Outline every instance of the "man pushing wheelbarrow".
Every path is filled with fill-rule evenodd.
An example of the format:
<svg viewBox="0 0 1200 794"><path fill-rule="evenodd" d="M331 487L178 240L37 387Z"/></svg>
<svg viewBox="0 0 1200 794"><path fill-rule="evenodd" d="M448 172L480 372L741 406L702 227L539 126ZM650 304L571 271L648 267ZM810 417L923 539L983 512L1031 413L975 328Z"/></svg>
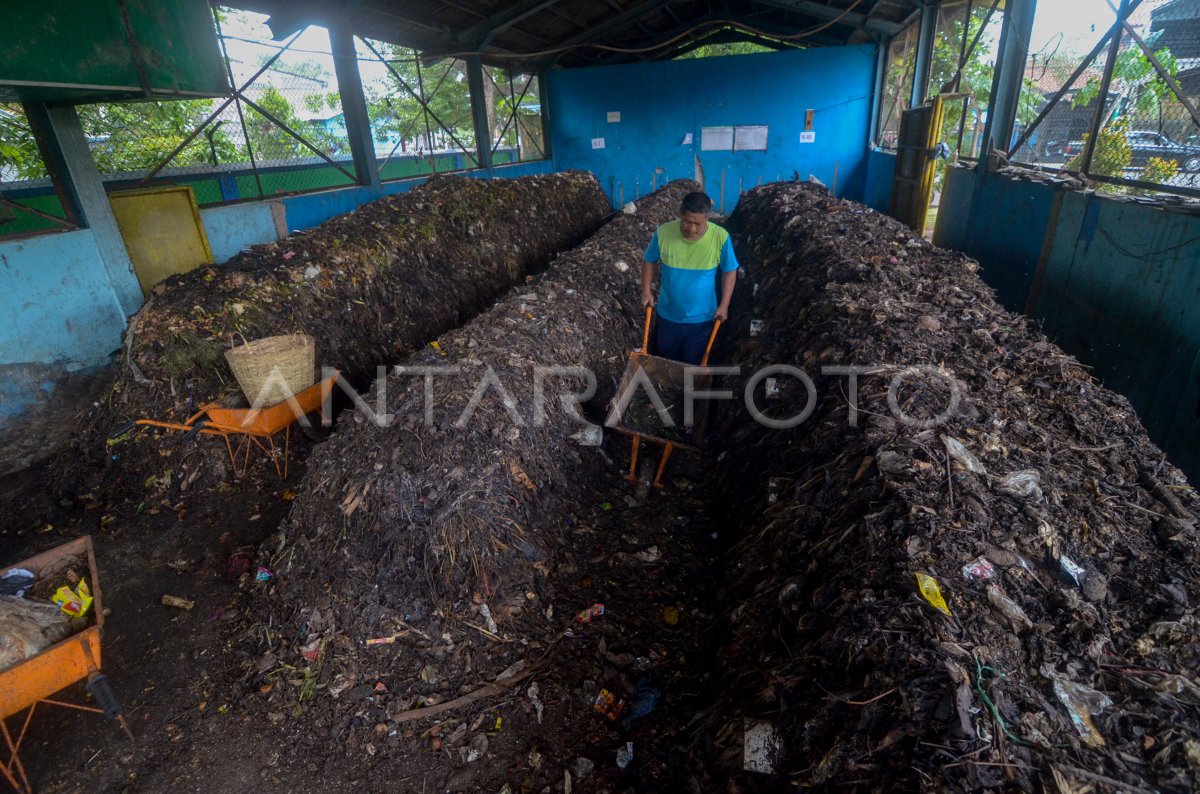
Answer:
<svg viewBox="0 0 1200 794"><path fill-rule="evenodd" d="M661 284L657 301L658 317L654 348L657 356L697 366L703 358L715 325L728 319L729 306L736 283L738 264L729 234L724 228L707 220L712 200L703 191L686 194L681 204L679 219L662 225L656 230L644 255L641 284L643 306L654 307L656 302L652 289L656 267L661 262ZM717 279L719 273L720 301L717 300Z"/></svg>
<svg viewBox="0 0 1200 794"><path fill-rule="evenodd" d="M655 232L643 259L642 296L646 312L646 324L641 349L632 353L605 426L633 436L629 481L635 480L640 442L643 438L665 446L654 479L655 487L662 487L662 475L674 447L695 448L689 397L685 391L688 367L705 366L720 323L728 318L729 305L736 282L738 266L728 231L707 221L712 202L703 192L692 192L682 200L679 219L662 225ZM661 281L657 304L659 317L653 347L655 354L650 354L650 320L656 302L653 290L655 267L661 263Z"/></svg>

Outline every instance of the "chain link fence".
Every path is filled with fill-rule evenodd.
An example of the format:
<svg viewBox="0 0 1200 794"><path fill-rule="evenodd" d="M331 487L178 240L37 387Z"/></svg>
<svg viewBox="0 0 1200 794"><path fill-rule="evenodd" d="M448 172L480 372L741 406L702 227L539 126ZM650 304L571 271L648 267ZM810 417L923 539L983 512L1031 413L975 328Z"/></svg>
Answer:
<svg viewBox="0 0 1200 794"><path fill-rule="evenodd" d="M355 38L377 165L381 181L479 167L465 62L457 59L423 60L415 50L369 39Z"/></svg>
<svg viewBox="0 0 1200 794"><path fill-rule="evenodd" d="M879 127L876 142L879 147L893 151L897 146L902 113L910 108L910 101L914 79L917 47L918 25L911 25L892 39L888 46Z"/></svg>
<svg viewBox="0 0 1200 794"><path fill-rule="evenodd" d="M274 40L265 15L217 5L214 15L232 94L229 98L91 104L78 106L81 124L97 167L109 191L165 183L191 186L201 206L344 186L358 182L342 106L328 29L310 25L280 42ZM465 61L448 58L431 60L411 49L355 36L355 56L367 104L375 166L382 181L476 168L480 165ZM0 234L40 230L55 226L54 217L66 217L40 160L35 142L19 105L0 105ZM483 84L493 164L499 165L545 158L547 147L543 127L540 85L537 76L486 67ZM6 155L13 141L21 151L21 161Z"/></svg>
<svg viewBox="0 0 1200 794"><path fill-rule="evenodd" d="M1098 12L1091 37L1053 37L1031 53L1026 63L1027 76L1022 100L1036 105L1036 115L1017 130L1009 154L1011 161L1083 175L1111 193L1200 195L1200 31L1200 3L1193 0L1127 0L1118 8L1115 1Z"/></svg>
<svg viewBox="0 0 1200 794"><path fill-rule="evenodd" d="M536 75L514 73L510 70L485 67L484 91L492 146L493 164L499 164L541 159L547 156L542 126L540 86Z"/></svg>
<svg viewBox="0 0 1200 794"><path fill-rule="evenodd" d="M0 238L17 236L72 227L76 225L69 217L57 193L34 137L33 131L21 105L17 103L0 103Z"/></svg>

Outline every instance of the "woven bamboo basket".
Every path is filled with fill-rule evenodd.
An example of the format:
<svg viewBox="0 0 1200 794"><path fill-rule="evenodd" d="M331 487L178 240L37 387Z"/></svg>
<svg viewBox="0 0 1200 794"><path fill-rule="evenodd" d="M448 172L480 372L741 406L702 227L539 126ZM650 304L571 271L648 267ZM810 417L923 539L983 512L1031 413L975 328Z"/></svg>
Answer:
<svg viewBox="0 0 1200 794"><path fill-rule="evenodd" d="M276 404L313 385L315 381L315 345L313 337L305 334L290 334L263 338L228 350L224 355L243 392L253 407L260 408Z"/></svg>

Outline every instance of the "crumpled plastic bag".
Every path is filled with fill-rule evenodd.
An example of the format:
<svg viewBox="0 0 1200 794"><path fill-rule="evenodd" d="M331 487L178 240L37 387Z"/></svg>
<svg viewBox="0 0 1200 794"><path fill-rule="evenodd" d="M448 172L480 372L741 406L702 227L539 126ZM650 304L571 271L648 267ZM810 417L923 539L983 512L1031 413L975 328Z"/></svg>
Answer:
<svg viewBox="0 0 1200 794"><path fill-rule="evenodd" d="M1105 746L1105 741L1092 719L1092 715L1101 713L1113 705L1111 698L1101 692L1053 674L1052 678L1054 691L1059 700L1066 708L1081 739L1090 746L1097 747Z"/></svg>
<svg viewBox="0 0 1200 794"><path fill-rule="evenodd" d="M967 449L961 442L954 438L943 434L940 438L945 446L948 453L953 460L969 471L981 475L986 475L987 471L985 467L972 452Z"/></svg>
<svg viewBox="0 0 1200 794"><path fill-rule="evenodd" d="M54 604L33 601L11 596L0 596L0 669L4 669L36 655L53 644L69 636L71 632L70 619Z"/></svg>
<svg viewBox="0 0 1200 794"><path fill-rule="evenodd" d="M1020 470L1005 475L997 479L994 484L995 490L999 493L1022 501L1033 502L1040 502L1043 498L1043 493L1040 487L1040 473L1035 470Z"/></svg>

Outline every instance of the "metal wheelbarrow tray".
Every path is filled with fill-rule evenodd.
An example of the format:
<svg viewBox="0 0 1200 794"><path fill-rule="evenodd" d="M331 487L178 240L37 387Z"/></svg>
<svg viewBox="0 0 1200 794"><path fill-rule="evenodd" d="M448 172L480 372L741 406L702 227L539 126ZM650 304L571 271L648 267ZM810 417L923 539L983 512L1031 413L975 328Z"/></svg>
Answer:
<svg viewBox="0 0 1200 794"><path fill-rule="evenodd" d="M102 593L91 538L85 536L1 569L24 568L41 578L43 572L61 560L85 557L87 561L87 577L93 599L86 628L50 646L36 655L0 671L0 729L10 757L0 763L0 774L18 791L27 792L32 790L19 756L19 750L37 706L42 703L103 714L110 720L117 719L128 734L129 729L104 675L100 672L101 658L101 637L104 620ZM81 680L86 680L99 708L52 700L50 696ZM9 730L8 719L29 709L16 736Z"/></svg>
<svg viewBox="0 0 1200 794"><path fill-rule="evenodd" d="M605 426L632 437L631 464L626 480L635 481L640 442L644 439L664 446L653 485L662 488L662 476L673 450L678 447L691 450L699 449L706 421L706 400L695 400L692 428L684 427L684 396L686 363L648 354L649 329L653 308L647 307L642 349L632 351L605 422ZM673 423L674 428L662 422L658 410L649 397L645 385L648 381ZM718 320L713 326L700 367L706 367L711 349L721 324ZM694 378L694 387L698 390L706 389L710 381L708 375Z"/></svg>

